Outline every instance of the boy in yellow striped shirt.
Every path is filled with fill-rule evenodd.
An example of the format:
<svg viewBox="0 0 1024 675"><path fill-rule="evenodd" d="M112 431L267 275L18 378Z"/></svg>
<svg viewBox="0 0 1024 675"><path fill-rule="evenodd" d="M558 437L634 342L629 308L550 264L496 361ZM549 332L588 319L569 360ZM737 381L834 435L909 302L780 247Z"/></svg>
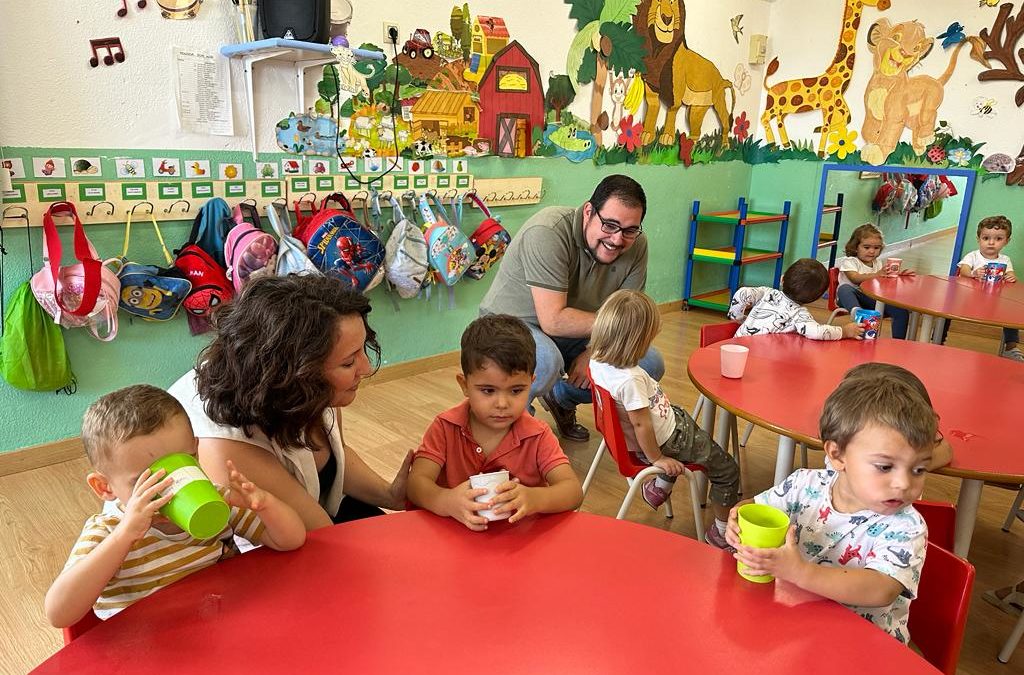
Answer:
<svg viewBox="0 0 1024 675"><path fill-rule="evenodd" d="M82 440L94 471L87 475L87 483L101 499L115 503L117 512L94 515L87 522L62 572L48 590L44 603L47 619L57 628L73 625L92 608L100 618L108 618L128 605L188 575L237 553L233 534L280 551L296 549L305 542L305 527L293 508L251 483L228 462L231 483L225 488L218 487L231 508L228 525L211 539L196 540L158 512L173 494L160 495L173 483L162 468L153 474L148 467L159 458L174 452L197 454L197 442L182 404L163 390L147 385L134 385L103 396L84 413Z"/></svg>

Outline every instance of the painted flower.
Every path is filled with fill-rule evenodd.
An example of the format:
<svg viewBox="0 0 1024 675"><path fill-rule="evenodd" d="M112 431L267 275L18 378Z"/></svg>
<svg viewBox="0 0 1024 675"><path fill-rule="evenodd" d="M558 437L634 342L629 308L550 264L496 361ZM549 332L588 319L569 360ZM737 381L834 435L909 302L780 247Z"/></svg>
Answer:
<svg viewBox="0 0 1024 675"><path fill-rule="evenodd" d="M692 155L695 144L694 140L685 136L680 136L679 143L679 159L683 162L684 166L689 167L693 164L693 157Z"/></svg>
<svg viewBox="0 0 1024 675"><path fill-rule="evenodd" d="M744 142L749 136L750 120L747 118L745 110L735 120L733 130L733 134L740 143Z"/></svg>
<svg viewBox="0 0 1024 675"><path fill-rule="evenodd" d="M947 157L950 163L955 166L966 166L969 164L972 157L970 151L965 148L954 148L948 152Z"/></svg>
<svg viewBox="0 0 1024 675"><path fill-rule="evenodd" d="M936 145L929 148L926 154L928 160L934 164L938 164L946 160L946 153L943 147Z"/></svg>
<svg viewBox="0 0 1024 675"><path fill-rule="evenodd" d="M633 115L627 115L620 120L619 129L618 144L624 146L628 152L633 152L642 145L640 139L643 130L643 126L642 122L633 123Z"/></svg>
<svg viewBox="0 0 1024 675"><path fill-rule="evenodd" d="M829 133L827 151L830 155L834 154L839 160L843 160L850 154L856 150L855 142L858 136L856 130L848 130L846 126L842 125Z"/></svg>

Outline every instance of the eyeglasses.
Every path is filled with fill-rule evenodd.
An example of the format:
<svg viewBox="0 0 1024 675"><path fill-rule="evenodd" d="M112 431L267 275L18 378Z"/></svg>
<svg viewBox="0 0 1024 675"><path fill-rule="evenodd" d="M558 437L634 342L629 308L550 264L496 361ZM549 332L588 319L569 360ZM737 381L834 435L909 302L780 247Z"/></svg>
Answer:
<svg viewBox="0 0 1024 675"><path fill-rule="evenodd" d="M643 231L641 226L621 227L615 220L606 220L595 210L594 214L600 222L602 231L607 234L613 235L620 232L624 239L636 239Z"/></svg>

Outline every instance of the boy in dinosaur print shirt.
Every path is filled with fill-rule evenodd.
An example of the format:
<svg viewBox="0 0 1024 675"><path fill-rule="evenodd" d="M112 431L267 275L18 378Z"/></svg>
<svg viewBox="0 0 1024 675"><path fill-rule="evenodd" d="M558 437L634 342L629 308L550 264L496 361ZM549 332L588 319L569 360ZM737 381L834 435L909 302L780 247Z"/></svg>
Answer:
<svg viewBox="0 0 1024 675"><path fill-rule="evenodd" d="M927 527L911 503L920 497L935 441L936 425L934 412L914 388L898 379L852 378L843 381L827 400L820 420L820 434L833 469L797 470L780 485L755 496L753 502L777 507L790 515L791 527L784 545L776 549L755 549L741 545L735 508L730 515L726 540L737 549L736 558L751 568L751 574L768 573L843 604L905 644L911 639L907 628L910 602L916 595L927 547Z"/></svg>

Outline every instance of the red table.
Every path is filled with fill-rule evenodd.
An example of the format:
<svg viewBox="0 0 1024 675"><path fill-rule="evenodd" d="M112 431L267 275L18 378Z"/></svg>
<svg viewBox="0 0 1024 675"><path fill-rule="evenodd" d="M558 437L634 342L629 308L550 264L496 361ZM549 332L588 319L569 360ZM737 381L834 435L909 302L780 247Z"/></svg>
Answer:
<svg viewBox="0 0 1024 675"><path fill-rule="evenodd" d="M780 434L775 479L777 485L791 472L796 441L819 447L818 419L825 399L851 367L865 362L878 361L904 366L922 380L940 417L940 427L955 452L951 464L937 472L962 478L957 519L957 554L967 556L983 481L1024 482L1024 453L1018 452L1020 433L1020 403L1024 398L1024 368L993 355L930 344L887 339L869 340L814 341L792 334L734 338L727 342L746 345L750 351L743 379L730 379L720 376L720 343L694 351L688 362L689 378L709 400L727 411ZM701 425L708 429L714 424L715 406L711 406ZM722 444L728 420L720 420L716 437Z"/></svg>
<svg viewBox="0 0 1024 675"><path fill-rule="evenodd" d="M914 652L844 607L781 582L765 585L746 582L735 573L735 560L721 551L674 533L601 516L573 513L531 519L516 525L497 523L484 533L471 532L457 522L420 511L379 517L312 532L302 550L284 554L261 550L215 565L150 596L79 638L40 666L36 673L403 673L521 673L742 672L775 673L814 672L822 665L822 636L828 635L828 660L850 671L900 675L938 672Z"/></svg>
<svg viewBox="0 0 1024 675"><path fill-rule="evenodd" d="M859 287L866 295L880 302L921 314L922 318L918 339L924 342L941 341L941 330L934 330L937 339L933 339L934 317L1024 330L1024 283L985 283L973 279L955 276L914 275L891 278L877 278L866 281Z"/></svg>

